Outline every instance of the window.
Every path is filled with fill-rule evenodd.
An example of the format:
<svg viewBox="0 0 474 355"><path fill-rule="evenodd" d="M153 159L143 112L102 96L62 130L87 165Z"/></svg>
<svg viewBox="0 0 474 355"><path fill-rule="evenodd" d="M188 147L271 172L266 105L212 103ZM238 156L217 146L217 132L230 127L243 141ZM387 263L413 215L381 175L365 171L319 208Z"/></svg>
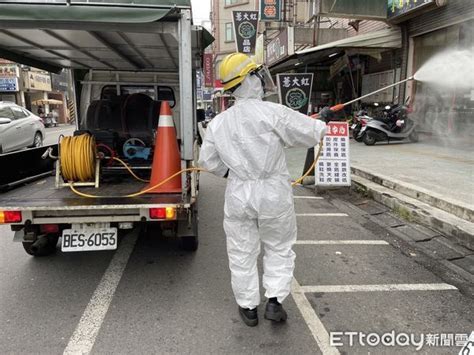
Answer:
<svg viewBox="0 0 474 355"><path fill-rule="evenodd" d="M237 4L242 1L240 0L225 0L225 6L228 6L232 5Z"/></svg>
<svg viewBox="0 0 474 355"><path fill-rule="evenodd" d="M13 113L9 107L2 107L4 108L0 108L0 118L3 118L14 119Z"/></svg>
<svg viewBox="0 0 474 355"><path fill-rule="evenodd" d="M234 40L233 29L233 23L231 22L229 23L225 23L225 41L228 42L232 41Z"/></svg>
<svg viewBox="0 0 474 355"><path fill-rule="evenodd" d="M27 116L23 110L19 107L12 106L11 109L13 113L14 118L17 119L21 119L27 117Z"/></svg>

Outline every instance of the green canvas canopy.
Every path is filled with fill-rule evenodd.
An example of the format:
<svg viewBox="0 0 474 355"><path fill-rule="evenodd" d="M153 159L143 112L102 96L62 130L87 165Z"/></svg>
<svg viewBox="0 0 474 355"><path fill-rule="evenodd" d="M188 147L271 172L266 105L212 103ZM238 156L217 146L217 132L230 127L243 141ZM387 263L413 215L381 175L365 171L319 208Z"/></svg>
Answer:
<svg viewBox="0 0 474 355"><path fill-rule="evenodd" d="M179 58L178 45L178 29L177 22L180 17L180 12L191 9L190 0L133 0L79 1L71 0L18 2L18 1L0 1L0 57L53 72L57 72L64 67L83 69L146 70L158 70L171 71L176 69ZM192 46L194 52L201 51L214 40L211 34L202 27L192 26Z"/></svg>

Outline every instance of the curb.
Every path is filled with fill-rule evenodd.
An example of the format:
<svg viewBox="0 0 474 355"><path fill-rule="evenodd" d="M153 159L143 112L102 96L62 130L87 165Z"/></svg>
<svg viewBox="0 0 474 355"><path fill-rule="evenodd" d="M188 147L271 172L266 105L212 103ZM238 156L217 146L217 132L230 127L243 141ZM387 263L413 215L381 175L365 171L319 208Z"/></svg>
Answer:
<svg viewBox="0 0 474 355"><path fill-rule="evenodd" d="M474 211L471 206L459 201L456 201L448 197L443 196L423 188L389 177L383 175L379 173L375 174L356 166L352 166L351 171L354 175L359 176L373 182L403 194L407 196L426 203L430 205L467 221L474 222Z"/></svg>
<svg viewBox="0 0 474 355"><path fill-rule="evenodd" d="M403 218L411 222L415 222L438 231L452 239L461 245L471 250L474 250L474 223L465 220L438 208L432 206L427 203L405 195L401 193L357 175L352 175L353 187L354 188L365 193L376 201L390 208Z"/></svg>

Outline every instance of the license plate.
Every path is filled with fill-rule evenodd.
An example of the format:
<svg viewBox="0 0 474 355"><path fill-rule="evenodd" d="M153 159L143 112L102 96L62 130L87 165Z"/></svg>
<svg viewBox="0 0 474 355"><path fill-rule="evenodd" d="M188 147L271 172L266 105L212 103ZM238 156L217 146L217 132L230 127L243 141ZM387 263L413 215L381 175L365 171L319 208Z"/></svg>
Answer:
<svg viewBox="0 0 474 355"><path fill-rule="evenodd" d="M358 125L356 124L352 124L351 127L351 129L353 129Z"/></svg>
<svg viewBox="0 0 474 355"><path fill-rule="evenodd" d="M62 237L61 250L64 252L89 251L106 250L113 250L117 249L117 228L86 228L84 229L69 229L63 230Z"/></svg>

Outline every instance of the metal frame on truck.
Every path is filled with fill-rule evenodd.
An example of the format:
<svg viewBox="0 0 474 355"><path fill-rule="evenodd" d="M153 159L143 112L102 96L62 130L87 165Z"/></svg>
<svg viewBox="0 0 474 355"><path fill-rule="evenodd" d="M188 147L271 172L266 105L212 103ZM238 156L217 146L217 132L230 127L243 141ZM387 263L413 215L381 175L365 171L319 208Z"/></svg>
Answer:
<svg viewBox="0 0 474 355"><path fill-rule="evenodd" d="M88 90L94 85L103 84L121 85L129 83L136 84L144 78L145 83L156 86L162 83L163 78L174 78L179 115L177 127L180 144L181 164L182 169L192 167L196 152L196 107L194 93L195 71L201 64L200 57L203 49L214 40L207 31L200 27L192 25L190 0L158 1L144 0L126 1L116 0L112 3L74 0L12 2L0 0L0 57L53 72L59 72L63 67L71 68L76 75L76 90L82 101L86 98L77 89L83 86ZM183 248L193 250L197 249L197 173L182 174L182 194L146 195L134 198L118 197L126 191L140 188L137 184L111 186L103 185L97 192L92 188L85 188L88 193L111 196L98 199L87 199L74 195L68 188L56 189L52 177L0 194L0 214L7 212L20 212L20 220L9 221L4 218L3 223L10 223L16 232L15 239L23 242L27 252L34 255L48 254L55 239L44 241L55 229L50 226L59 226L55 240L64 227L103 223L110 225L128 227L130 223L159 221L167 226L172 222L178 222L175 235L181 237ZM173 220L151 218L150 209L174 207L176 212ZM136 73L137 79L123 81L127 73ZM110 79L94 80L101 73L109 73ZM89 76L78 79L81 73Z"/></svg>

